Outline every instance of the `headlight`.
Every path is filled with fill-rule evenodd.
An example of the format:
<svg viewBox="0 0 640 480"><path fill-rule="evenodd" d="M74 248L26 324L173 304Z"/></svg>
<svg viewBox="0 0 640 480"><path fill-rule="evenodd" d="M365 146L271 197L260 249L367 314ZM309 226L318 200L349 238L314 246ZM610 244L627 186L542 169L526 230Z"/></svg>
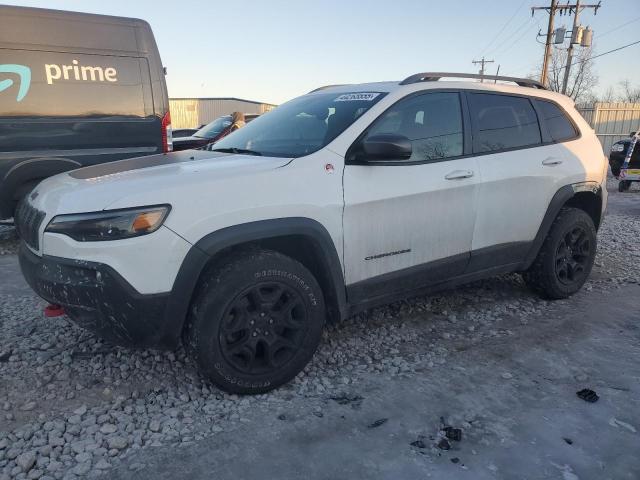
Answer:
<svg viewBox="0 0 640 480"><path fill-rule="evenodd" d="M622 152L624 149L624 144L614 144L611 149L612 152Z"/></svg>
<svg viewBox="0 0 640 480"><path fill-rule="evenodd" d="M46 232L63 234L81 242L119 240L149 234L161 227L171 208L168 204L146 207L67 215L60 215L53 218L45 230Z"/></svg>

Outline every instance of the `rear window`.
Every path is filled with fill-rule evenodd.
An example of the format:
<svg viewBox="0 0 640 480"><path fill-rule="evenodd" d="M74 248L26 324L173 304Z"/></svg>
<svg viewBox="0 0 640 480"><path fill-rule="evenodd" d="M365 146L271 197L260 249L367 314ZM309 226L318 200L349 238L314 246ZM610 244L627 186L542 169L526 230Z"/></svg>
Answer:
<svg viewBox="0 0 640 480"><path fill-rule="evenodd" d="M0 95L0 117L102 117L119 116L142 117L153 114L150 86L149 68L146 59L139 58L38 51L25 51L0 48L0 88L4 86Z"/></svg>
<svg viewBox="0 0 640 480"><path fill-rule="evenodd" d="M545 122L548 131L553 141L559 142L574 138L578 135L574 126L565 113L561 108L552 102L541 100L537 100L535 100L538 108Z"/></svg>
<svg viewBox="0 0 640 480"><path fill-rule="evenodd" d="M473 149L475 153L489 152L531 146L541 143L540 129L535 111L530 101L526 98L513 96L490 94L482 94L470 93L468 97L472 120L474 127Z"/></svg>

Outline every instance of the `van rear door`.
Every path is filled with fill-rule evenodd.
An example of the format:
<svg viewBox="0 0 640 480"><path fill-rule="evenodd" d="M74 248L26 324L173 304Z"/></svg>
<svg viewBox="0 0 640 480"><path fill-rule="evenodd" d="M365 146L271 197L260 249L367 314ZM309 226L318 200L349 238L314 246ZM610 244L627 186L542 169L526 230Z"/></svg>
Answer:
<svg viewBox="0 0 640 480"><path fill-rule="evenodd" d="M0 155L19 157L63 157L77 161L80 166L135 156L157 153L162 150L160 118L154 110L150 70L147 58L123 56L34 51L0 48L0 76L13 83L0 94Z"/></svg>

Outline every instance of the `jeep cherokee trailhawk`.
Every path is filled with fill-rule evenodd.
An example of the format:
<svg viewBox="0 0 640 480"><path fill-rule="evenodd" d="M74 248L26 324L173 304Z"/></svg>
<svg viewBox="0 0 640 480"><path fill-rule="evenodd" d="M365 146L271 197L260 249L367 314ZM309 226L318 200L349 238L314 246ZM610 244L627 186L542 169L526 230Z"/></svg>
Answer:
<svg viewBox="0 0 640 480"><path fill-rule="evenodd" d="M323 325L381 303L498 274L521 271L527 283L546 298L565 298L580 289L590 272L596 251L596 233L605 207L607 162L596 136L567 97L548 91L535 81L497 76L498 84L441 79L478 76L446 73L420 73L397 82L322 87L282 105L205 150L191 150L132 159L80 169L44 180L20 205L16 223L22 239L20 265L31 287L48 302L62 305L69 318L116 343L173 349L182 341L203 372L224 390L242 393L262 393L294 378L309 361L321 340Z"/></svg>

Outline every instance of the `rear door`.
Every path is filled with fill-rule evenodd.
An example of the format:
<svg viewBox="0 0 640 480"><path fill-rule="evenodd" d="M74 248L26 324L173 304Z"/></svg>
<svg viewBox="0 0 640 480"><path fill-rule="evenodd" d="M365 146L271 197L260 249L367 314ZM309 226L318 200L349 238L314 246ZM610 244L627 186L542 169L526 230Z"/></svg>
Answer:
<svg viewBox="0 0 640 480"><path fill-rule="evenodd" d="M564 177L561 167L565 155L557 144L543 141L543 135L536 110L528 97L504 94L466 92L473 130L473 151L483 180L478 189L477 217L474 231L469 271L481 270L495 266L516 263L522 260L535 236L551 199L557 190L559 178Z"/></svg>
<svg viewBox="0 0 640 480"><path fill-rule="evenodd" d="M477 166L474 158L465 157L464 117L459 93L454 91L437 91L409 96L399 101L379 117L361 138L379 134L399 134L411 139L413 153L410 159L402 161L358 161L358 140L348 154L344 174L344 243L346 280L351 301L359 301L410 289L462 273L467 263L472 240L478 183Z"/></svg>

